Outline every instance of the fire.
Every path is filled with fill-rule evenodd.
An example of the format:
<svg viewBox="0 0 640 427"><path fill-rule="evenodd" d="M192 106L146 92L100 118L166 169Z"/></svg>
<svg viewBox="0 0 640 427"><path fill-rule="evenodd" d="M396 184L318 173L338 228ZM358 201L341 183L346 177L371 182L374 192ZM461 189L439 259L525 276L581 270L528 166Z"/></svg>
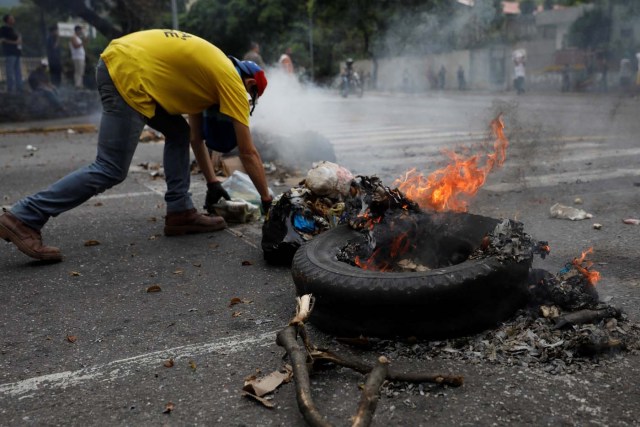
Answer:
<svg viewBox="0 0 640 427"><path fill-rule="evenodd" d="M582 253L580 258L575 258L572 262L576 269L588 280L590 284L594 286L599 281L600 277L600 272L593 270L589 270L594 263L586 259L586 256L591 253L593 253L593 246L586 251L582 252Z"/></svg>
<svg viewBox="0 0 640 427"><path fill-rule="evenodd" d="M506 150L508 146L508 141L504 134L504 124L500 115L491 122L492 133L495 137L492 153L487 154L483 165L478 164L480 159L478 155L464 157L448 150L444 152L452 161L443 168L435 171L426 177L414 168L405 173L404 177L394 183L408 198L414 200L421 208L428 208L438 211L449 211L463 212L467 210L467 203L465 199L476 194L479 189L485 182L488 174L497 167L502 166L506 158Z"/></svg>
<svg viewBox="0 0 640 427"><path fill-rule="evenodd" d="M377 248L367 260L363 260L358 256L355 257L354 261L357 266L364 270L379 271L383 272L391 270L391 266L386 262L379 262L377 259L380 252L380 248Z"/></svg>
<svg viewBox="0 0 640 427"><path fill-rule="evenodd" d="M489 173L498 167L502 166L506 158L506 150L508 146L508 141L504 134L504 124L500 115L491 122L491 129L494 136L493 151L481 159L481 155L463 156L451 151L444 151L451 161L446 167L436 171L425 177L414 168L405 173L404 177L394 183L405 196L415 202L422 208L427 208L437 211L453 211L462 212L467 210L467 203L465 199L476 194L480 187L484 184ZM412 248L412 244L407 233L400 232L385 248L378 247L368 259L364 260L359 257L355 257L354 261L362 270L389 271L393 269L393 262ZM374 217L367 211L357 217L363 220L365 227L372 231L376 224L380 223L382 217Z"/></svg>
<svg viewBox="0 0 640 427"><path fill-rule="evenodd" d="M364 260L357 256L353 259L356 265L365 270L380 271L384 272L393 270L394 263L403 255L416 247L411 240L410 232L406 228L407 225L399 217L396 221L389 223L389 228L390 236L394 236L390 242L382 244L376 248L368 258Z"/></svg>

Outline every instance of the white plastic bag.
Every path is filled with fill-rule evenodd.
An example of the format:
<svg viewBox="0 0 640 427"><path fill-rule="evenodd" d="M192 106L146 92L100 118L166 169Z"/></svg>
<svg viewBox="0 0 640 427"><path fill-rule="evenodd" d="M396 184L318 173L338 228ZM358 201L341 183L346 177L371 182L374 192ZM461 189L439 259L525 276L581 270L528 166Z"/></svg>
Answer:
<svg viewBox="0 0 640 427"><path fill-rule="evenodd" d="M314 164L313 168L309 170L305 180L305 186L311 190L315 195L326 196L336 198L340 196L345 196L349 193L351 182L354 178L350 171L343 167L331 162L325 161Z"/></svg>
<svg viewBox="0 0 640 427"><path fill-rule="evenodd" d="M563 205L559 203L555 203L550 209L550 213L551 217L563 219L575 220L579 220L588 219L593 217L593 215L583 210L568 206Z"/></svg>
<svg viewBox="0 0 640 427"><path fill-rule="evenodd" d="M232 175L223 182L222 186L229 194L232 199L239 199L247 201L258 206L258 208L261 204L261 197L247 173L237 170L232 173ZM269 192L273 197L273 192L269 188Z"/></svg>
<svg viewBox="0 0 640 427"><path fill-rule="evenodd" d="M245 223L251 221L259 220L261 215L259 207L254 204L244 200L238 199L233 199L228 201L223 198L219 202L213 205L213 207L217 215L222 216L227 222L238 223Z"/></svg>

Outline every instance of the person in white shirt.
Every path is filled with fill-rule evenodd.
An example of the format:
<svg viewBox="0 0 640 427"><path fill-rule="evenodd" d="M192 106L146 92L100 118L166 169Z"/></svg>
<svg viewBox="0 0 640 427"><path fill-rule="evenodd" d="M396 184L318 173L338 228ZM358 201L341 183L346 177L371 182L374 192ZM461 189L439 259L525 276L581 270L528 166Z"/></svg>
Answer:
<svg viewBox="0 0 640 427"><path fill-rule="evenodd" d="M83 79L85 71L85 63L86 58L84 46L84 42L85 38L82 27L80 25L76 25L74 29L74 34L71 38L69 44L71 57L74 67L74 84L76 88L83 88Z"/></svg>
<svg viewBox="0 0 640 427"><path fill-rule="evenodd" d="M291 57L291 48L287 47L285 51L280 57L278 62L281 68L284 72L288 74L292 74L294 73L294 69L293 64Z"/></svg>
<svg viewBox="0 0 640 427"><path fill-rule="evenodd" d="M519 58L514 61L514 66L515 86L517 94L521 94L525 92L525 87L524 89L525 81L525 62L524 58Z"/></svg>

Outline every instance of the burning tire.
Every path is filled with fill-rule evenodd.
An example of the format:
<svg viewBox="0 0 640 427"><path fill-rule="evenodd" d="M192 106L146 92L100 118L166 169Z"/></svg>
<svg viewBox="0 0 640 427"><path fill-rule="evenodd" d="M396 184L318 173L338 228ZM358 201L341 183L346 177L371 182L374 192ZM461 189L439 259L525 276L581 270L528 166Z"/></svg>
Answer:
<svg viewBox="0 0 640 427"><path fill-rule="evenodd" d="M494 326L511 315L527 301L527 280L533 254L526 255L519 260L488 255L477 259L468 259L457 264L421 272L384 272L365 270L337 260L336 254L346 242L366 239L362 234L346 226L339 226L320 235L305 244L297 251L292 264L292 273L298 295L311 293L317 298L310 320L319 328L341 336L376 336L380 337L411 336L433 339L476 333ZM476 215L450 213L451 225L457 224L454 238L455 244L449 246L452 251L463 249L468 254L479 248L483 237L492 231L500 221L496 219Z"/></svg>

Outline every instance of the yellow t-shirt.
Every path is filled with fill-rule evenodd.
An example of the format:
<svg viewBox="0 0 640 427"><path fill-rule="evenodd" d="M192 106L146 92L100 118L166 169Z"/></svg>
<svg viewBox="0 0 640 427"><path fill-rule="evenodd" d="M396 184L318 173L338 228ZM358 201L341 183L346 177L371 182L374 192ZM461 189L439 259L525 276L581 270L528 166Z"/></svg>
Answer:
<svg viewBox="0 0 640 427"><path fill-rule="evenodd" d="M176 30L147 30L130 34L112 41L104 51L101 56L119 93L131 107L148 118L152 118L155 114L156 103L160 105L170 114L197 114L214 105L219 105L221 113L229 116L248 126L249 122L249 105L246 90L238 73L232 63L222 51L212 44L196 36Z"/></svg>

